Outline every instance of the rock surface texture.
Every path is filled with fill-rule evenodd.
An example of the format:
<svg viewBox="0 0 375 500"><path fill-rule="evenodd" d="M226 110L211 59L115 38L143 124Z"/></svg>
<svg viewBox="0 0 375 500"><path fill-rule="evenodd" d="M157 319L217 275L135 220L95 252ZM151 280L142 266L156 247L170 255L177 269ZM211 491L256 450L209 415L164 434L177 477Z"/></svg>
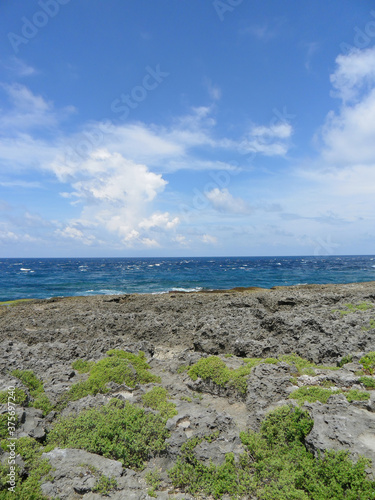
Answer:
<svg viewBox="0 0 375 500"><path fill-rule="evenodd" d="M375 282L343 285L318 285L212 292L58 298L30 301L11 306L0 306L0 392L14 386L25 391L27 400L15 408L18 418L17 437L31 437L44 446L49 433L59 418L79 414L86 409L103 407L113 398L145 408L142 397L154 387L165 387L177 413L165 421L169 434L164 452L149 457L143 470L126 468L121 462L80 449L57 447L41 455L52 467L49 477L41 480L41 492L48 498L93 500L103 498L135 500L158 499L191 499L195 497L174 488L167 473L181 454L181 448L189 439L196 438L195 454L200 463L220 466L229 452L237 459L244 451L239 435L248 428L257 431L268 412L284 404L298 405L289 395L299 387L320 386L333 391L326 402L302 403L315 422L306 440L307 448L317 455L327 449L349 450L354 460L361 454L375 462L375 390L368 389L369 399L349 402L344 393L350 389L365 390L360 380L362 366L359 362L364 354L375 350ZM59 403L73 384L87 380L88 375L72 368L72 363L79 359L96 362L104 358L109 349L118 349L133 353L144 352L152 374L160 377L161 383L137 384L133 387L110 381L104 394L89 395L60 407ZM245 388L242 393L229 384L221 385L209 378L189 376L188 370L200 360L212 356L218 356L233 373L246 365L246 358L280 358L294 353L320 367L304 374L291 362L279 359L271 363L258 362L245 378ZM34 398L23 382L12 374L13 370L31 370L42 383L52 409L45 412L31 406ZM106 493L98 491L97 484L102 476L112 479L114 486ZM153 492L146 474L159 470L158 486ZM344 356L351 356L348 363L339 369L338 365ZM8 454L0 450L0 461L5 463ZM7 406L0 403L0 415L6 415ZM148 407L145 412L157 414L156 410ZM369 307L349 307L364 303ZM322 365L338 368L331 371Z"/></svg>

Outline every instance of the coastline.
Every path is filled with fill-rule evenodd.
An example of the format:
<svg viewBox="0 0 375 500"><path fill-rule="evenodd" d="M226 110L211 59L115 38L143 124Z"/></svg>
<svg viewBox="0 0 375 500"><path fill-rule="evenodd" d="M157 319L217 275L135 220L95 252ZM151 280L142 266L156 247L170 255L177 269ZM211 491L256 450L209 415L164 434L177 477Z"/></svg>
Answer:
<svg viewBox="0 0 375 500"><path fill-rule="evenodd" d="M27 393L29 405L17 407L20 424L17 437L28 436L42 444L60 416L77 415L86 408L100 408L113 398L144 408L144 395L157 386L167 391L177 414L165 423L170 434L165 453L150 458L144 471L131 471L112 459L109 469L103 457L85 452L85 460L91 460L99 470L119 470L116 476L118 488L108 495L119 500L124 493L135 500L145 499L148 487L145 475L156 467L161 470L163 488L155 493L159 499L169 498L166 491L174 492L175 498L191 499L195 497L172 487L167 471L176 464L183 443L194 436L201 437L213 432L220 436L196 452L200 461L222 464L226 453L233 453L236 461L245 450L239 439L240 432L250 429L256 432L269 411L287 404L297 404L288 398L298 387L332 385L332 395L326 403L305 403L303 407L314 420L314 427L306 439L306 445L316 455L327 448L350 451L353 457L361 454L375 461L375 450L372 445L375 434L375 391L369 391L369 400L348 402L344 396L348 390L364 391L358 373L363 367L360 362L364 355L375 350L375 281L344 284L298 285L265 289L252 287L187 293L102 295L29 300L0 308L0 333L2 352L0 357L1 391L12 385ZM110 382L104 394L98 393L71 402L61 411L61 399L75 384L87 380L88 375L73 368L72 363L79 361L95 364L106 358L110 350L137 354L144 351L151 375L160 378L160 382L128 384ZM79 465L83 460L82 451L67 449L63 458L58 448L44 455L57 470L41 487L46 497L70 498L74 488L83 481ZM250 368L242 382L243 392L201 377L193 380L187 372L200 361L211 359L229 368L229 374ZM31 370L42 384L51 411L46 414L32 406L33 396L14 374L14 370ZM346 428L335 434L334 425L339 418L345 418ZM109 498L92 492L92 486L79 498ZM299 358L310 368L305 372L298 369ZM350 362L339 368L340 361L350 358Z"/></svg>

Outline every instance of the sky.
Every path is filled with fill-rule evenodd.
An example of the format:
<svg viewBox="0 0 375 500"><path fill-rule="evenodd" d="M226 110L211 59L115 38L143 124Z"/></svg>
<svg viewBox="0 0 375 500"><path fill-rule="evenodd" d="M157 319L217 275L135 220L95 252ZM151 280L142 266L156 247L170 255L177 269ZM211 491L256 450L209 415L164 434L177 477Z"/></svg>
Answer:
<svg viewBox="0 0 375 500"><path fill-rule="evenodd" d="M372 0L261 0L1 0L0 13L0 257L97 257L347 255L374 254L375 244L375 6Z"/></svg>

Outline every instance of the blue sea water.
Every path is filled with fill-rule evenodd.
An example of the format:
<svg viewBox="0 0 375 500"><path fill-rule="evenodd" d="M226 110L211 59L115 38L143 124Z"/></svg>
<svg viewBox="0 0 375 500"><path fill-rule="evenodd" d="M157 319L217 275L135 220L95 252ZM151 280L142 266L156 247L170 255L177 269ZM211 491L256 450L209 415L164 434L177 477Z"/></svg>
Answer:
<svg viewBox="0 0 375 500"><path fill-rule="evenodd" d="M343 283L375 281L375 256L321 256L317 257L229 257L207 258L87 258L33 259L0 259L0 301L12 300L22 298L48 298L56 296L71 296L105 294L144 293L160 293L173 290L190 291L205 289L227 289L241 286L248 287L253 286L269 288L275 286L318 283Z"/></svg>

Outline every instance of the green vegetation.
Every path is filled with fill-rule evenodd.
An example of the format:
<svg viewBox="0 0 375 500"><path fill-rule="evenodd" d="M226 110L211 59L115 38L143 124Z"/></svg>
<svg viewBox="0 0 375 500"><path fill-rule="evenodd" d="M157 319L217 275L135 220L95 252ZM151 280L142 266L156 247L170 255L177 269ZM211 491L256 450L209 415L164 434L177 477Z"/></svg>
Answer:
<svg viewBox="0 0 375 500"><path fill-rule="evenodd" d="M101 495L106 495L117 487L117 483L115 479L114 478L110 478L104 475L101 475L97 480L95 485L92 489L93 492L103 494Z"/></svg>
<svg viewBox="0 0 375 500"><path fill-rule="evenodd" d="M371 377L366 376L362 376L359 380L367 389L375 389L375 379Z"/></svg>
<svg viewBox="0 0 375 500"><path fill-rule="evenodd" d="M342 368L345 364L353 362L352 361L352 355L346 355L348 356L344 356L338 364L338 367Z"/></svg>
<svg viewBox="0 0 375 500"><path fill-rule="evenodd" d="M245 394L247 390L247 378L250 374L253 368L263 363L270 364L275 364L282 362L295 366L299 375L306 374L315 375L315 368L338 369L338 367L331 367L321 366L300 357L295 353L281 356L278 359L274 358L244 358L244 365L236 369L232 369L228 368L223 360L216 356L210 356L206 358L202 358L196 363L189 368L188 373L191 378L195 380L199 377L205 380L211 380L218 385L224 387L236 389L240 394Z"/></svg>
<svg viewBox="0 0 375 500"><path fill-rule="evenodd" d="M18 300L13 300L0 302L0 306L5 306L12 307L17 305L21 303L27 302L32 300L34 299L16 299Z"/></svg>
<svg viewBox="0 0 375 500"><path fill-rule="evenodd" d="M177 414L176 405L172 403L167 401L167 399L169 396L168 392L165 388L161 387L155 387L142 396L142 401L144 405L153 409L159 412L163 419L167 420L167 419L171 418Z"/></svg>
<svg viewBox="0 0 375 500"><path fill-rule="evenodd" d="M16 377L28 388L31 395L33 399L29 404L29 406L40 409L42 410L44 415L47 415L53 408L53 407L44 391L43 383L39 380L31 370L13 370L12 375Z"/></svg>
<svg viewBox="0 0 375 500"><path fill-rule="evenodd" d="M370 397L370 393L365 391L361 391L356 389L352 389L344 393L346 397L349 402L356 401L361 401L368 400Z"/></svg>
<svg viewBox="0 0 375 500"><path fill-rule="evenodd" d="M333 394L340 392L338 391L333 392L329 389L316 386L304 386L297 389L290 394L288 398L296 400L302 405L305 401L310 403L314 402L319 401L323 403L327 403L329 397Z"/></svg>
<svg viewBox="0 0 375 500"><path fill-rule="evenodd" d="M144 383L161 382L160 378L149 373L150 368L146 361L145 355L142 351L137 355L121 350L111 350L107 352L108 357L101 360L88 366L87 362L80 360L75 361L75 366L89 371L89 378L85 381L78 382L71 387L61 400L62 405L70 401L74 401L82 398L88 395L94 395L98 393L104 393L108 392L106 385L109 382L114 382L120 384L125 384L133 388L138 383Z"/></svg>
<svg viewBox="0 0 375 500"><path fill-rule="evenodd" d="M16 466L15 485L15 492L8 491L9 485L7 475L9 472L9 465L0 465L0 500L8 500L16 498L19 500L47 500L40 488L40 479L50 480L49 472L51 471L51 467L47 459L41 459L42 452L48 451L34 439L29 437L18 438L15 442L16 448L15 450L16 454L20 454L25 463L25 468L26 474L20 475L20 470ZM1 444L4 450L8 451L7 447L8 441Z"/></svg>
<svg viewBox="0 0 375 500"><path fill-rule="evenodd" d="M372 375L374 373L375 365L375 351L373 351L368 353L360 359L360 362L363 366L364 370L368 372Z"/></svg>
<svg viewBox="0 0 375 500"><path fill-rule="evenodd" d="M370 319L369 323L369 327L362 327L362 330L367 331L371 329L375 329L375 319Z"/></svg>
<svg viewBox="0 0 375 500"><path fill-rule="evenodd" d="M183 373L189 370L189 366L187 365L182 365L178 368L177 373L179 374Z"/></svg>
<svg viewBox="0 0 375 500"><path fill-rule="evenodd" d="M149 413L129 403L124 404L113 398L108 405L83 411L79 414L58 419L48 436L48 443L54 446L78 448L110 458L121 461L126 468L143 468L143 463L152 455L165 449L165 440L169 434L165 427L165 420L160 416Z"/></svg>
<svg viewBox="0 0 375 500"><path fill-rule="evenodd" d="M365 311L374 308L374 305L370 303L366 302L364 302L357 304L356 304L347 303L343 306L347 308L343 310L336 309L331 312L339 312L341 316L342 316L358 311Z"/></svg>
<svg viewBox="0 0 375 500"><path fill-rule="evenodd" d="M216 500L226 493L233 498L254 496L260 500L369 500L375 498L375 482L368 479L365 470L369 463L368 459L360 458L355 465L350 461L346 452L326 452L325 457L314 458L305 448L304 439L314 424L307 413L298 408L285 406L277 409L268 415L262 425L259 433L241 433L241 439L247 450L236 463L233 454L227 454L225 462L221 466L205 465L196 458L194 449L201 441L196 438L189 441L181 449L182 454L173 468L168 473L174 485L193 495L212 495Z"/></svg>
<svg viewBox="0 0 375 500"><path fill-rule="evenodd" d="M83 373L88 373L95 363L95 362L78 359L72 363L72 368L82 374Z"/></svg>
<svg viewBox="0 0 375 500"><path fill-rule="evenodd" d="M360 391L356 389L352 389L348 391L337 390L333 391L329 389L316 386L304 386L297 389L290 394L288 398L297 400L301 406L306 402L312 403L313 402L319 401L323 403L327 403L329 397L334 394L344 394L349 402L356 401L361 401L366 400L370 398L370 394L364 391Z"/></svg>
<svg viewBox="0 0 375 500"><path fill-rule="evenodd" d="M180 400L189 402L190 403L192 402L192 398L191 398L187 396L182 396L181 395Z"/></svg>
<svg viewBox="0 0 375 500"><path fill-rule="evenodd" d="M10 421L8 419L9 414L5 413L0 415L0 439L8 438L9 436L9 430L13 430L18 427L19 421L17 415L14 415L14 420ZM12 429L10 429L10 424L12 427Z"/></svg>
<svg viewBox="0 0 375 500"><path fill-rule="evenodd" d="M25 392L21 389L17 387L14 390L10 391L1 391L0 394L0 404L7 404L9 400L11 404L21 405L27 400L27 396Z"/></svg>
<svg viewBox="0 0 375 500"><path fill-rule="evenodd" d="M153 497L157 497L156 493L155 495L155 490L157 490L160 484L161 480L160 472L156 469L154 469L146 474L145 477L146 483L152 488L149 488L147 492L149 496Z"/></svg>

